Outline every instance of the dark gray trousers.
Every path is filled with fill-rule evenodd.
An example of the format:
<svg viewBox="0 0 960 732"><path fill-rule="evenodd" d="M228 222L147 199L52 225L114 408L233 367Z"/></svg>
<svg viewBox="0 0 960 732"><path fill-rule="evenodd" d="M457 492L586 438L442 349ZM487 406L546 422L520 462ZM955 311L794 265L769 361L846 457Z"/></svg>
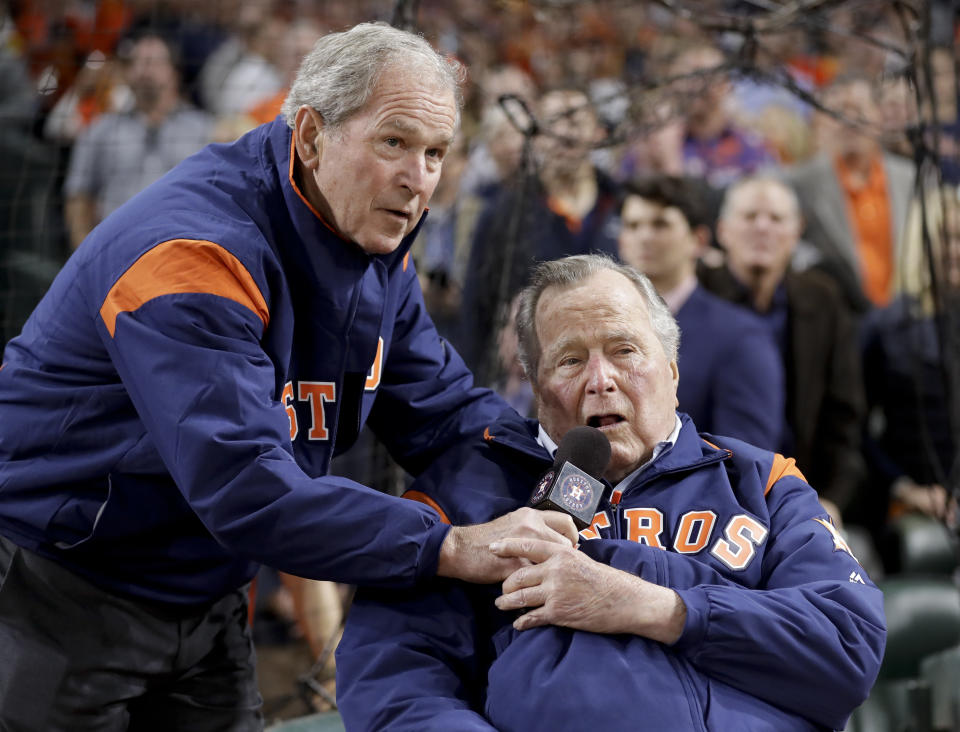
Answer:
<svg viewBox="0 0 960 732"><path fill-rule="evenodd" d="M53 562L21 548L0 536L0 732L72 732L128 730L136 731L245 732L262 730L261 701L256 682L254 652L247 617L246 589L237 590L204 609L187 611L173 610L106 592Z"/></svg>

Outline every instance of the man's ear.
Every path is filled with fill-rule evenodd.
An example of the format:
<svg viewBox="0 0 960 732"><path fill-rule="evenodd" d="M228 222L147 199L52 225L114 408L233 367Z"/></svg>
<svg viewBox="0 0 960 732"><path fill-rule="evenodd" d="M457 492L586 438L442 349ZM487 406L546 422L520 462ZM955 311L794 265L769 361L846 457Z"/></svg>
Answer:
<svg viewBox="0 0 960 732"><path fill-rule="evenodd" d="M676 359L670 362L670 366L673 376L673 380L675 392L675 408L679 408L679 400L676 395L679 382L679 371Z"/></svg>
<svg viewBox="0 0 960 732"><path fill-rule="evenodd" d="M314 169L318 166L322 151L323 137L323 120L320 114L308 105L303 105L297 111L295 118L294 136L296 149L302 163L307 169Z"/></svg>
<svg viewBox="0 0 960 732"><path fill-rule="evenodd" d="M711 242L712 235L709 227L703 224L694 227L691 233L695 237L697 246L697 257L701 256L707 249Z"/></svg>

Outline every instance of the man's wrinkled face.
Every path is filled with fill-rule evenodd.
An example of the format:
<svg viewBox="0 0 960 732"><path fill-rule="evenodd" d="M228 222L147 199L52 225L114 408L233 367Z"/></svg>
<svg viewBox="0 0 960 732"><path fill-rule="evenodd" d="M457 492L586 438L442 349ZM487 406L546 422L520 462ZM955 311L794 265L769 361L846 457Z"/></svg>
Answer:
<svg viewBox="0 0 960 732"><path fill-rule="evenodd" d="M626 263L650 277L659 288L661 282L670 282L673 287L687 272L691 272L700 246L697 238L680 209L630 194L625 200L621 213L621 228L618 240L619 257Z"/></svg>
<svg viewBox="0 0 960 732"><path fill-rule="evenodd" d="M311 201L332 227L343 237L354 242L369 254L386 254L394 251L404 237L414 229L439 181L442 161L454 137L457 117L453 91L441 85L420 69L393 66L385 70L366 105L336 128L322 127L317 139L318 165L310 171L316 183L315 201Z"/></svg>
<svg viewBox="0 0 960 732"><path fill-rule="evenodd" d="M724 214L718 223L717 236L727 253L728 263L734 272L740 274L761 271L773 271L779 273L785 272L801 232L801 221L794 197L779 184L765 181L748 183L732 192Z"/></svg>
<svg viewBox="0 0 960 732"><path fill-rule="evenodd" d="M577 425L589 425L602 430L611 442L612 458L605 477L616 483L650 456L655 445L669 436L674 426L678 377L677 364L668 358L652 326L645 301L633 283L618 272L604 270L571 287L550 286L541 295L536 308L535 327L541 351L534 385L540 422L551 438L558 442L566 432Z"/></svg>

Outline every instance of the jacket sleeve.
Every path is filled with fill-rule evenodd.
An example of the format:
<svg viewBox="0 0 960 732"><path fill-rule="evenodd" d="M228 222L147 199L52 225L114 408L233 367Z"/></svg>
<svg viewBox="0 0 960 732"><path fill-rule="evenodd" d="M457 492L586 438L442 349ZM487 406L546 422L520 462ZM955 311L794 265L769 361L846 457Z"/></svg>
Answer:
<svg viewBox="0 0 960 732"><path fill-rule="evenodd" d="M490 732L494 729L479 712L487 672L477 648L477 616L463 586L449 581L439 580L418 589L402 592L359 591L351 609L343 636L336 650L338 707L347 730L436 731Z"/></svg>
<svg viewBox="0 0 960 732"><path fill-rule="evenodd" d="M406 278L405 288L376 401L368 423L401 465L413 475L418 475L442 453L469 438L478 439L486 426L508 407L500 397L490 390L473 386L473 377L458 354L448 342L440 337L426 310L418 280L411 264L402 276Z"/></svg>
<svg viewBox="0 0 960 732"><path fill-rule="evenodd" d="M327 477L312 479L299 468L292 455L289 421L283 403L273 398L276 376L273 364L260 345L267 317L249 303L251 280L236 281L236 269L224 267L213 272L222 279L222 290L240 294L234 297L192 292L165 294L139 302L136 287L127 293L114 289L100 313L101 338L149 436L182 495L215 539L234 554L306 577L360 584L408 586L419 577L435 575L438 551L448 529L431 510L412 502L390 497L343 478ZM111 302L119 311L106 312Z"/></svg>
<svg viewBox="0 0 960 732"><path fill-rule="evenodd" d="M676 591L687 606L687 617L683 633L673 648L708 676L833 729L842 729L850 713L866 698L879 670L886 635L882 595L850 553L840 548L842 540L832 529L808 484L790 475L777 481L771 489L771 523L762 561L762 583L756 587L746 587L726 578L707 564L687 556L629 542L616 542L616 547L589 551L602 553L599 560Z"/></svg>
<svg viewBox="0 0 960 732"><path fill-rule="evenodd" d="M744 330L740 338L729 340L724 359L725 367L716 373L720 380L713 392L712 431L719 435L733 436L768 450L779 450L784 427L785 401L784 371L781 357L770 335L758 326Z"/></svg>

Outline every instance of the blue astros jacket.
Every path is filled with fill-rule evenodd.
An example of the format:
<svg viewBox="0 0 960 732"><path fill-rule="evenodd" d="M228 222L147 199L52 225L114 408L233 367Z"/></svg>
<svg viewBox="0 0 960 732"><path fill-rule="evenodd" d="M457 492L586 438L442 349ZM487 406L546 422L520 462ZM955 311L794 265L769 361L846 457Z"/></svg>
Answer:
<svg viewBox="0 0 960 732"><path fill-rule="evenodd" d="M349 730L599 730L785 732L843 728L849 714L867 696L878 671L886 638L882 596L853 556L791 460L730 438L699 435L686 415L677 443L614 493L609 487L591 526L581 532L580 549L598 561L675 590L687 606L686 624L679 640L670 646L638 636L593 633L552 626L518 632L511 626L515 614L498 611L492 603L501 589L440 580L405 591L367 590L358 594L337 652L339 708ZM485 437L438 461L414 484L411 496L431 504L456 524L482 521L525 504L551 458L536 441L537 423L509 416L490 426Z"/></svg>
<svg viewBox="0 0 960 732"><path fill-rule="evenodd" d="M152 600L181 604L204 603L250 580L259 561L299 575L354 583L404 586L435 572L438 550L448 529L430 508L383 495L344 478L326 476L331 457L349 447L367 421L404 467L415 474L465 434L478 433L505 405L491 391L476 389L459 356L440 339L427 314L408 250L413 234L391 255L371 256L336 235L301 194L293 174L291 131L280 118L227 145L212 145L187 160L105 220L74 253L19 335L7 345L0 370L0 533L108 588Z"/></svg>

